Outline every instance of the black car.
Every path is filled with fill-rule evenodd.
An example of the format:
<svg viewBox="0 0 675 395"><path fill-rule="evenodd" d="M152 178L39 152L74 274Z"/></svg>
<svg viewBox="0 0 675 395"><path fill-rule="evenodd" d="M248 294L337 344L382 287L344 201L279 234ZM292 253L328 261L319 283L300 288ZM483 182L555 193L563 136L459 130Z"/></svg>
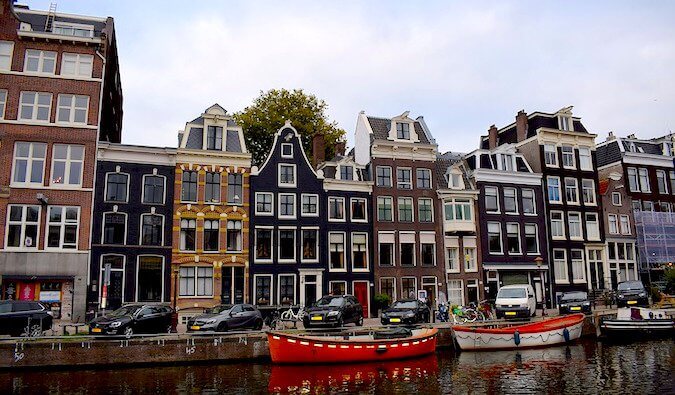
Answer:
<svg viewBox="0 0 675 395"><path fill-rule="evenodd" d="M577 313L591 313L591 305L587 292L577 291L572 292L566 292L562 294L559 303L559 312L562 316L564 314Z"/></svg>
<svg viewBox="0 0 675 395"><path fill-rule="evenodd" d="M42 303L33 301L17 301L8 300L4 301L0 301L0 334L15 336L25 336L36 337L42 335L44 331L51 329L53 319L51 310Z"/></svg>
<svg viewBox="0 0 675 395"><path fill-rule="evenodd" d="M338 296L325 296L320 299L311 307L305 310L303 322L305 328L309 328L313 326L327 326L341 327L348 323L354 323L358 326L363 326L363 307L354 296L348 295L342 295Z"/></svg>
<svg viewBox="0 0 675 395"><path fill-rule="evenodd" d="M430 309L426 304L416 299L403 299L395 302L388 308L381 313L381 321L382 325L399 324L406 324L410 325L425 322L429 322L430 314Z"/></svg>
<svg viewBox="0 0 675 395"><path fill-rule="evenodd" d="M108 314L96 318L89 323L89 333L95 335L123 335L130 338L133 334L171 333L172 329L172 319L173 309L168 306L156 304L128 304Z"/></svg>
<svg viewBox="0 0 675 395"><path fill-rule="evenodd" d="M206 310L204 314L190 318L187 324L187 331L216 331L221 332L233 329L251 329L260 330L263 325L263 319L261 313L254 306L247 304L237 304L235 305L219 305Z"/></svg>
<svg viewBox="0 0 675 395"><path fill-rule="evenodd" d="M643 284L639 281L626 281L618 284L617 289L617 307L640 306L646 307L649 305L647 293Z"/></svg>

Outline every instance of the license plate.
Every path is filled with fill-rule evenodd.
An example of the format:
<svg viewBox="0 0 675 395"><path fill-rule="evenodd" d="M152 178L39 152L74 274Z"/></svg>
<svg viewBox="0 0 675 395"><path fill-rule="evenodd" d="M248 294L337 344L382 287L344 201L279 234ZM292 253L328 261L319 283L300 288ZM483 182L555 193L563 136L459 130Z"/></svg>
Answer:
<svg viewBox="0 0 675 395"><path fill-rule="evenodd" d="M575 311L580 311L581 309L581 307L571 307L570 310Z"/></svg>
<svg viewBox="0 0 675 395"><path fill-rule="evenodd" d="M505 315L508 316L515 316L516 314L516 312L505 312Z"/></svg>
<svg viewBox="0 0 675 395"><path fill-rule="evenodd" d="M201 327L196 325L194 325L189 328L192 330L200 330Z"/></svg>
<svg viewBox="0 0 675 395"><path fill-rule="evenodd" d="M637 304L637 301L633 300L634 301L628 301L627 304Z"/></svg>
<svg viewBox="0 0 675 395"><path fill-rule="evenodd" d="M313 321L322 321L323 319L323 317L321 316L312 316L311 319Z"/></svg>
<svg viewBox="0 0 675 395"><path fill-rule="evenodd" d="M94 333L99 333L103 331L99 328L93 328L92 331Z"/></svg>
<svg viewBox="0 0 675 395"><path fill-rule="evenodd" d="M401 319L399 318L392 318L391 317L390 322L395 323L400 323L401 321Z"/></svg>

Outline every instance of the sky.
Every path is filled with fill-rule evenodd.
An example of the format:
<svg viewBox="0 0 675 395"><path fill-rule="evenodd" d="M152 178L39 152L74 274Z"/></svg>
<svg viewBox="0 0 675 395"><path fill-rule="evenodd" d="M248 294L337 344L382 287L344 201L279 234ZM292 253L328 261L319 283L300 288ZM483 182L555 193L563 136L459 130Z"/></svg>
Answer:
<svg viewBox="0 0 675 395"><path fill-rule="evenodd" d="M634 132L640 139L661 136L675 130L675 7L675 1L630 2L626 1L498 1L494 2L406 1L205 1L57 0L57 12L115 17L124 101L123 143L176 146L177 131L215 102L231 113L244 109L263 91L275 88L302 89L328 102L328 116L344 129L351 147L358 113L363 110L370 115L390 117L409 111L412 118L423 115L441 151L470 152L478 147L479 138L493 124L501 127L512 123L518 110L553 112L570 105L589 131L599 136L595 143L603 142L610 130L620 137ZM21 0L33 9L48 9L50 0Z"/></svg>

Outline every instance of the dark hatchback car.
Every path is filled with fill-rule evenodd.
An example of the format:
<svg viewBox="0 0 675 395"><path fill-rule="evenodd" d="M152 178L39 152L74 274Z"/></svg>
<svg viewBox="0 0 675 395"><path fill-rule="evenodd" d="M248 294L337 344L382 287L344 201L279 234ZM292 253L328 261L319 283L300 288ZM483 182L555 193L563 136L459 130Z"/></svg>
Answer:
<svg viewBox="0 0 675 395"><path fill-rule="evenodd" d="M626 281L618 284L617 289L617 307L642 306L646 307L649 303L646 289L641 281Z"/></svg>
<svg viewBox="0 0 675 395"><path fill-rule="evenodd" d="M575 291L572 292L566 292L562 294L559 303L559 312L562 316L564 314L577 313L583 312L582 313L591 314L591 305L587 292Z"/></svg>
<svg viewBox="0 0 675 395"><path fill-rule="evenodd" d="M320 299L311 307L305 310L303 322L305 328L309 328L313 326L329 326L340 327L351 322L358 326L363 326L363 307L354 296L348 295L341 295L339 296L325 296Z"/></svg>
<svg viewBox="0 0 675 395"><path fill-rule="evenodd" d="M187 323L187 331L215 331L222 332L234 329L251 329L260 330L263 325L263 319L261 313L254 306L247 304L238 304L234 305L219 305L206 310L204 314L190 318Z"/></svg>
<svg viewBox="0 0 675 395"><path fill-rule="evenodd" d="M122 335L129 337L136 334L170 333L172 329L172 319L173 309L168 306L156 304L128 304L110 313L96 318L89 323L89 333L95 335Z"/></svg>
<svg viewBox="0 0 675 395"><path fill-rule="evenodd" d="M387 325L404 324L411 325L425 322L429 322L430 314L430 309L426 304L416 299L407 299L397 301L381 313L381 321L382 325Z"/></svg>
<svg viewBox="0 0 675 395"><path fill-rule="evenodd" d="M41 336L44 331L51 329L53 320L52 314L50 309L42 303L33 301L15 301L7 300L5 301L0 301L0 334L14 336L27 336L34 337Z"/></svg>

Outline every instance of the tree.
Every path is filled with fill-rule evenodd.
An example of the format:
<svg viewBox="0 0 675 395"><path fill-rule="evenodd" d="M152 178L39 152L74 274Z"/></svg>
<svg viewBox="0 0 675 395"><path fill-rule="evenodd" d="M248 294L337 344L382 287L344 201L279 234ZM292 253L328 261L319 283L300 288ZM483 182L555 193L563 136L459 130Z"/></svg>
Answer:
<svg viewBox="0 0 675 395"><path fill-rule="evenodd" d="M330 121L325 113L328 106L324 101L311 94L307 94L300 89L290 91L285 89L273 89L266 92L261 92L259 97L254 100L253 104L247 107L242 111L234 114L234 118L243 129L247 146L253 157L253 163L259 165L263 163L266 158L273 143L275 133L284 125L286 120L290 120L293 126L301 136L304 148L310 158L314 156L312 149L312 140L315 135L320 133L325 136L326 158L332 158L335 153L335 146L338 141L344 140L345 131L339 127L335 121Z"/></svg>

